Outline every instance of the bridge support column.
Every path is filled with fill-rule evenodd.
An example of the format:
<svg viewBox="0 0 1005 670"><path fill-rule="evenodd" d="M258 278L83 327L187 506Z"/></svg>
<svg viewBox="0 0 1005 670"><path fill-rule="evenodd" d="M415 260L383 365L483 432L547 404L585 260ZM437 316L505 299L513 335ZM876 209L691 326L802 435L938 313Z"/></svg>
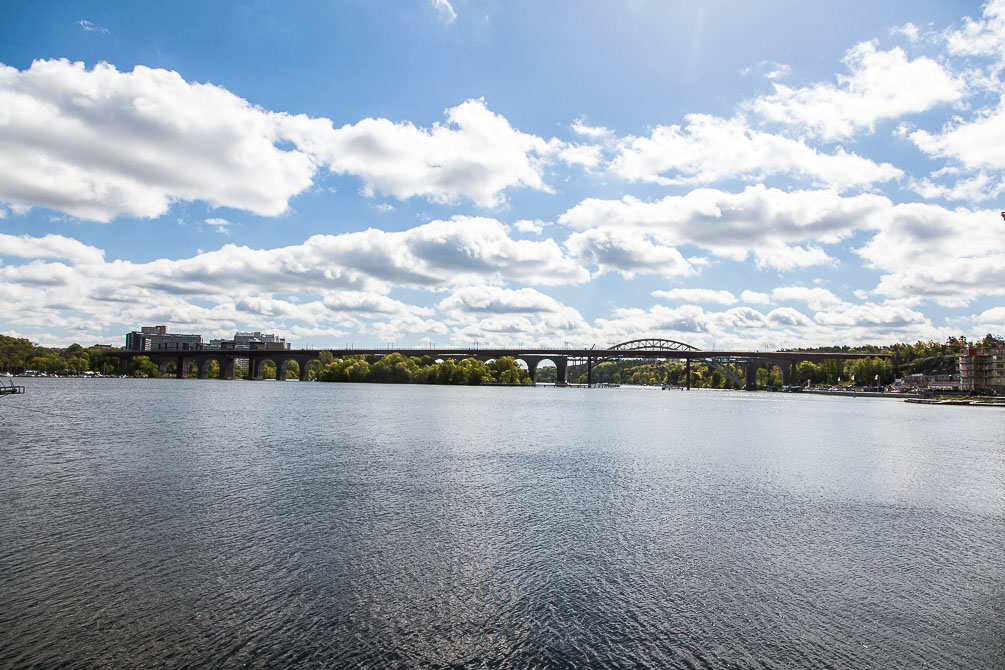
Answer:
<svg viewBox="0 0 1005 670"><path fill-rule="evenodd" d="M315 359L307 358L297 359L300 368L299 381L304 382L309 381L309 372L310 364Z"/></svg>
<svg viewBox="0 0 1005 670"><path fill-rule="evenodd" d="M264 359L260 359L253 357L249 357L249 363L248 380L262 380L264 377Z"/></svg>
<svg viewBox="0 0 1005 670"><path fill-rule="evenodd" d="M236 359L232 357L228 357L228 358L220 360L220 379L234 380L235 375L236 363Z"/></svg>
<svg viewBox="0 0 1005 670"><path fill-rule="evenodd" d="M556 366L556 386L563 386L568 384L568 358L563 356L556 356L552 358Z"/></svg>
<svg viewBox="0 0 1005 670"><path fill-rule="evenodd" d="M203 358L197 363L198 371L198 379L208 379L209 375L210 365L214 359L208 358Z"/></svg>
<svg viewBox="0 0 1005 670"><path fill-rule="evenodd" d="M794 374L796 367L796 361L777 361L776 364L778 365L780 372L783 386L788 386L795 383Z"/></svg>
<svg viewBox="0 0 1005 670"><path fill-rule="evenodd" d="M284 359L280 360L276 360L276 381L286 381L286 369L288 364L291 359Z"/></svg>
<svg viewBox="0 0 1005 670"><path fill-rule="evenodd" d="M178 356L176 363L176 379L184 379L186 376L186 364L187 362L184 356Z"/></svg>
<svg viewBox="0 0 1005 670"><path fill-rule="evenodd" d="M532 384L536 384L536 371L542 358L537 357L527 356L522 356L518 358L526 364L528 374Z"/></svg>
<svg viewBox="0 0 1005 670"><path fill-rule="evenodd" d="M590 388L592 387L592 376L593 358L588 356L587 361L587 387Z"/></svg>
<svg viewBox="0 0 1005 670"><path fill-rule="evenodd" d="M758 359L751 359L746 361L745 366L745 391L752 391L756 390L756 373L761 365L761 361Z"/></svg>
<svg viewBox="0 0 1005 670"><path fill-rule="evenodd" d="M685 363L686 383L686 389L691 390L692 377L691 374L691 358L687 358Z"/></svg>

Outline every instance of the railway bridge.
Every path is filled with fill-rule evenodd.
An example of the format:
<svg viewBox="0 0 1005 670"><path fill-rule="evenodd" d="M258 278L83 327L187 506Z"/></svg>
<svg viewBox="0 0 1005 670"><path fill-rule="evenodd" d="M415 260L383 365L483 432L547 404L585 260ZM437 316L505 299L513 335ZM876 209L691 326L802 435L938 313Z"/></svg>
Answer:
<svg viewBox="0 0 1005 670"><path fill-rule="evenodd" d="M740 387L750 390L756 389L756 370L765 365L776 365L781 369L783 384L791 384L794 367L799 361L811 361L857 359L885 355L835 352L705 350L678 341L652 338L633 340L604 348L557 348L523 347L472 348L468 347L304 349L184 349L108 352L120 359L120 371L124 373L129 359L145 355L164 372L171 363L175 364L177 378L184 378L193 364L198 369L198 378L208 378L211 361L218 361L221 379L234 379L238 360L247 360L248 379L263 380L266 361L275 363L278 380L286 380L289 362L298 362L300 381L308 381L309 365L326 352L336 359L352 356L372 356L381 357L395 353L408 357L429 357L435 360L461 360L469 358L487 361L509 356L526 364L532 381L536 381L537 370L543 362L550 361L556 368L556 384L568 384L568 370L570 363L583 362L587 367L587 385L592 385L592 370L594 365L608 360L684 360L686 369L686 388L691 387L691 367L693 362L704 363L720 371ZM742 378L735 370L737 364L743 371Z"/></svg>

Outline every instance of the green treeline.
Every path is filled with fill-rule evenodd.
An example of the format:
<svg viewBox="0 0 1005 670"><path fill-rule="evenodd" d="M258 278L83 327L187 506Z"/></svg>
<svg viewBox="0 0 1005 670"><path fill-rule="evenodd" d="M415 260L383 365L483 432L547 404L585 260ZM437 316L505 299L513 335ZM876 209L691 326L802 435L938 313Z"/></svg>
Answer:
<svg viewBox="0 0 1005 670"><path fill-rule="evenodd" d="M431 356L415 357L406 357L397 352L384 357L358 356L336 359L323 365L317 375L317 381L339 382L404 383L467 385L494 384L531 384L529 374L512 357L503 357L486 363L472 358L459 361L447 360L437 363Z"/></svg>
<svg viewBox="0 0 1005 670"><path fill-rule="evenodd" d="M106 355L107 349L100 347L85 348L78 344L74 344L64 349L47 348L36 346L26 339L0 335L0 371L10 372L15 374L30 370L52 374L82 374L89 371L102 374L114 374L118 363L118 358Z"/></svg>

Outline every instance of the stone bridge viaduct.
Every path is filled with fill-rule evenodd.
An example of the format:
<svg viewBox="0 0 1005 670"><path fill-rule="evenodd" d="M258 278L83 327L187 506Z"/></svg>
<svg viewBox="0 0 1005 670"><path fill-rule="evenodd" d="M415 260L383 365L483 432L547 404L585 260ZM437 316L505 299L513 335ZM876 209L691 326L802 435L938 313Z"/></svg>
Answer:
<svg viewBox="0 0 1005 670"><path fill-rule="evenodd" d="M744 351L702 350L680 342L662 339L639 339L601 349L520 347L516 348L465 348L443 347L419 348L277 349L192 349L108 352L120 359L120 372L124 373L128 359L146 355L164 374L169 364L175 363L177 378L184 378L192 365L197 366L199 379L208 378L211 361L218 361L221 379L234 379L238 360L246 360L248 364L248 379L263 380L265 363L270 360L276 365L277 380L286 380L289 362L298 362L300 381L307 381L311 362L318 360L322 352L327 352L336 359L351 356L372 356L381 357L395 353L408 357L429 357L435 360L460 360L471 358L486 362L503 357L511 357L526 364L531 380L536 382L536 372L541 363L548 360L556 366L556 384L567 385L569 361L581 361L587 365L587 385L592 385L592 369L595 364L609 360L684 360L686 367L686 387L690 389L692 361L705 363L721 371L739 385L748 390L756 389L756 370L766 365L776 365L780 368L784 385L792 383L792 372L798 362L875 357L883 354L856 354L844 352ZM744 374L742 380L727 364L741 364Z"/></svg>

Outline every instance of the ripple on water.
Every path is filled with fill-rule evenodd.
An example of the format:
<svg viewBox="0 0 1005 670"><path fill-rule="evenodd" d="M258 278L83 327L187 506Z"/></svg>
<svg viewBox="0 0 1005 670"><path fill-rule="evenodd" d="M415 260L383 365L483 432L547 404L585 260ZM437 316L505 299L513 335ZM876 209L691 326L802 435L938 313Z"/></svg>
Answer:
<svg viewBox="0 0 1005 670"><path fill-rule="evenodd" d="M0 429L20 439L0 446L0 666L334 666L523 667L562 666L723 668L1003 667L1005 571L999 558L1005 532L1005 422L992 411L931 414L930 409L882 400L609 390L400 387L150 380L50 380L32 384L27 395L5 400Z"/></svg>

